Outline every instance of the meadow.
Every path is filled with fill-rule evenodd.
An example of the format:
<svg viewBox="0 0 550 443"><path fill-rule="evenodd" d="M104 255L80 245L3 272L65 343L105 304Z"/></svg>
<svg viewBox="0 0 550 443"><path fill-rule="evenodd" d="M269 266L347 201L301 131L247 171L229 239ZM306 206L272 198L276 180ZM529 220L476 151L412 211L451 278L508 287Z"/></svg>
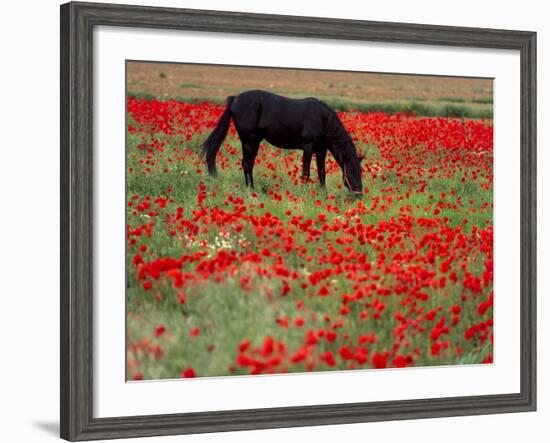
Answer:
<svg viewBox="0 0 550 443"><path fill-rule="evenodd" d="M199 154L201 143L216 124L225 107L208 95L198 101L155 96L158 71L153 71L146 98L130 93L127 100L127 274L127 375L129 380L438 365L492 363L493 333L493 132L491 119L423 116L413 112L376 112L354 109L352 101L339 115L361 154L366 155L363 165L364 198L354 199L343 186L341 172L329 154L327 158L327 186L319 188L313 161L311 181L301 180L301 151L281 150L262 142L255 168L255 190L246 189L242 173L240 143L232 125L217 158L219 177L209 177ZM460 91L475 108L475 92ZM425 101L437 103L437 93ZM473 82L469 91L481 90ZM440 92L453 97L453 89Z"/></svg>

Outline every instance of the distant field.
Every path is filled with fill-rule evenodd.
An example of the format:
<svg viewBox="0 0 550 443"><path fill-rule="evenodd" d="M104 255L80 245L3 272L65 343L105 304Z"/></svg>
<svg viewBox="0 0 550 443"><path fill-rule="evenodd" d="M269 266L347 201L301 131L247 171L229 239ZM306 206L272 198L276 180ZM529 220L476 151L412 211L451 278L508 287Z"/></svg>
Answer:
<svg viewBox="0 0 550 443"><path fill-rule="evenodd" d="M295 98L314 96L325 101L339 111L358 110L363 112L380 111L392 114L399 112L415 112L419 115L476 118L492 118L493 98L492 79L480 79L364 73L285 69L234 67L202 65L130 62L128 66L127 86L129 95L138 98L176 99L187 102L204 101L222 103L227 96L251 89L263 89Z"/></svg>

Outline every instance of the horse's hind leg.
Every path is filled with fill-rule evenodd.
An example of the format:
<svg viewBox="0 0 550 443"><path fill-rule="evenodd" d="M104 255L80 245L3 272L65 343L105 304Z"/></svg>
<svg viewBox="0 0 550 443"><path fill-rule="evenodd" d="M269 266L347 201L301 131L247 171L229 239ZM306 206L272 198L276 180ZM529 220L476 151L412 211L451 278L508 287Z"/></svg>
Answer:
<svg viewBox="0 0 550 443"><path fill-rule="evenodd" d="M326 148L320 148L318 149L317 149L315 154L319 180L321 186L325 188L325 179L326 175L325 168L325 162L326 158L327 150Z"/></svg>
<svg viewBox="0 0 550 443"><path fill-rule="evenodd" d="M253 168L256 156L258 152L259 146L259 141L255 140L248 140L242 142L242 150L243 154L242 165L244 173L246 186L252 188L254 187L253 178Z"/></svg>

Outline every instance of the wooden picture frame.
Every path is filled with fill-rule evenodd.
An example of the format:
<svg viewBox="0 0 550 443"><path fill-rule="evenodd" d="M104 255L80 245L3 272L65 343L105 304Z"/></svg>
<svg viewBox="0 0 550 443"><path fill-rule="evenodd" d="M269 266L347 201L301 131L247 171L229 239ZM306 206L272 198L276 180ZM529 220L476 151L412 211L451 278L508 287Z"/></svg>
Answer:
<svg viewBox="0 0 550 443"><path fill-rule="evenodd" d="M318 18L87 3L69 3L61 6L61 275L61 437L70 441L115 438L351 423L390 420L531 411L536 409L536 33L530 32ZM93 417L93 274L93 152L92 135L93 101L92 80L93 28L100 25L109 26L258 34L307 38L337 39L519 50L521 67L521 311L521 393L479 396L392 401L177 414L99 418Z"/></svg>

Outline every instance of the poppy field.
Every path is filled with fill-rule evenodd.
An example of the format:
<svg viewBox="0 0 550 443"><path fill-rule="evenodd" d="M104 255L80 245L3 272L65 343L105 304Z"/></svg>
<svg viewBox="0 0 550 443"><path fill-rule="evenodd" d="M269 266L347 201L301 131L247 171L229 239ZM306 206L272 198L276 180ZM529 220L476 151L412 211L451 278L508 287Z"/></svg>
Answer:
<svg viewBox="0 0 550 443"><path fill-rule="evenodd" d="M342 171L328 154L326 188L319 187L314 161L311 181L301 180L302 151L283 150L262 142L254 170L255 189L245 188L241 164L241 145L232 125L217 157L218 177L210 177L199 154L201 145L221 116L225 105L204 101L142 99L127 97L127 380L248 375L314 371L493 363L493 129L491 120L427 117L414 114L348 111L337 113L364 159L362 163L364 196L357 200L342 184Z"/></svg>

